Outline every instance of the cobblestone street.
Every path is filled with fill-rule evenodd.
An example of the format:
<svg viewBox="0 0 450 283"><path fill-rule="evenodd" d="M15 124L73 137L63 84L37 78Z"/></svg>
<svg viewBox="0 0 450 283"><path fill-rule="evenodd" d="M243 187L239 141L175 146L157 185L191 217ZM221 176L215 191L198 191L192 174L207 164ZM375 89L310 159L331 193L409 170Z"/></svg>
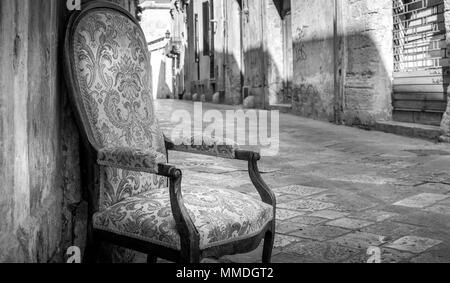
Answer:
<svg viewBox="0 0 450 283"><path fill-rule="evenodd" d="M325 123L280 113L280 155L270 158L263 158L260 168L267 183L277 195L278 206L277 215L277 234L273 262L277 263L320 262L368 262L367 251L369 247L380 247L382 262L450 262L450 150L449 145L408 138L372 131L368 131ZM222 186L258 197L248 177L245 163L195 155L171 153L169 161L184 170L184 184L194 183L208 186ZM180 101L163 100L156 102L160 124L169 137L174 125L170 120L173 111L182 109L193 112L193 103ZM260 249L254 253L220 259L221 262L257 262L261 259ZM203 104L204 110L217 109L224 111L234 107Z"/></svg>

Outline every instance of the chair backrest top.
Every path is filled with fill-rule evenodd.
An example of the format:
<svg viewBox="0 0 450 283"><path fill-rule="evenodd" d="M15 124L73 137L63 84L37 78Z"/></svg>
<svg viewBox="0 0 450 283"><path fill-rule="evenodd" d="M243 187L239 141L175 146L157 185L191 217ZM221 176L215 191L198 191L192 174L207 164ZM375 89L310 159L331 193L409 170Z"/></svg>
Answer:
<svg viewBox="0 0 450 283"><path fill-rule="evenodd" d="M65 50L66 76L69 86L71 99L76 109L79 124L84 130L84 136L94 148L117 147L129 147L147 149L151 147L165 154L163 135L155 117L151 86L151 72L150 59L144 34L137 20L129 13L119 6L109 2L95 1L85 6L83 10L72 15L66 32Z"/></svg>

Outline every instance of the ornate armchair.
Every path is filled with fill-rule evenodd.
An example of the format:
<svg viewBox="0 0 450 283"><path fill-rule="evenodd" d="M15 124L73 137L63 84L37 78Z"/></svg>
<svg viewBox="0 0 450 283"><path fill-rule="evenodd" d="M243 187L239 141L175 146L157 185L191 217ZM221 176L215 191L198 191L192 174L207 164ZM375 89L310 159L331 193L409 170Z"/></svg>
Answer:
<svg viewBox="0 0 450 283"><path fill-rule="evenodd" d="M165 138L155 117L151 92L151 70L145 37L138 23L127 11L112 3L96 1L89 4L71 16L66 32L64 57L66 79L68 83L71 101L84 142L83 163L84 180L89 196L90 232L87 260L95 260L96 250L101 242L107 242L147 254L149 264L159 258L185 263L196 263L204 259L249 252L257 248L264 238L263 263L270 263L275 231L275 196L261 178L257 165L260 154L241 150L216 140L203 139L203 146L195 146L188 140L176 144ZM180 151L248 161L250 177L261 197L262 201L234 191L217 188L183 187L181 171L168 163L168 150Z"/></svg>

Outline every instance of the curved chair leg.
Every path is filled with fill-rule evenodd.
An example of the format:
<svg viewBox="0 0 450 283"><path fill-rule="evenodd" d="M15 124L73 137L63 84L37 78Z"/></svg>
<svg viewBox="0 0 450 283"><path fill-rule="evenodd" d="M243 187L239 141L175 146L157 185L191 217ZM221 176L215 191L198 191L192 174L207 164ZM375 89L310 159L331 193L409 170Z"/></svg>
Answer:
<svg viewBox="0 0 450 283"><path fill-rule="evenodd" d="M147 255L147 263L150 264L156 264L158 260L158 258L154 256L150 255Z"/></svg>
<svg viewBox="0 0 450 283"><path fill-rule="evenodd" d="M274 243L275 233L273 229L266 232L266 233L264 241L263 255L262 262L263 264L267 264L271 263L272 254Z"/></svg>

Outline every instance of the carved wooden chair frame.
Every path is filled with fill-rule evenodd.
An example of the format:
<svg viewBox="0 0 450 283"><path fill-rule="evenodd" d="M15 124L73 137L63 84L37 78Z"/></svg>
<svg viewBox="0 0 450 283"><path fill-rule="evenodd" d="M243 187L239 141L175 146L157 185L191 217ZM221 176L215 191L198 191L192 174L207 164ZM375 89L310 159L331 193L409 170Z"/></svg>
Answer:
<svg viewBox="0 0 450 283"><path fill-rule="evenodd" d="M259 234L244 240L240 240L212 248L200 250L200 237L184 203L182 193L182 171L173 166L166 164L160 164L151 172L168 178L172 211L181 240L181 249L178 250L157 245L132 238L94 229L91 217L99 210L100 166L98 160L99 153L101 149L97 147L90 129L80 107L80 90L74 76L76 69L74 64L72 38L76 24L84 14L94 9L109 9L119 12L129 18L140 28L139 23L129 12L117 5L110 2L100 1L91 1L80 11L74 11L70 18L66 31L64 51L64 70L74 114L78 125L83 143L81 151L82 175L83 185L89 205L88 242L84 261L95 262L99 247L101 242L105 242L147 254L149 263L155 263L158 258L181 263L197 263L206 258L219 258L226 255L240 254L250 252L258 248L264 239L264 245L262 263L270 263L271 259L275 233L275 223L276 199L274 194L262 179L257 164L261 157L258 153L247 151L236 150L233 158L248 162L248 169L250 177L263 202L272 206L274 211L273 220L266 225ZM168 158L168 151L185 151L177 146L165 137ZM201 150L195 154L202 154Z"/></svg>

